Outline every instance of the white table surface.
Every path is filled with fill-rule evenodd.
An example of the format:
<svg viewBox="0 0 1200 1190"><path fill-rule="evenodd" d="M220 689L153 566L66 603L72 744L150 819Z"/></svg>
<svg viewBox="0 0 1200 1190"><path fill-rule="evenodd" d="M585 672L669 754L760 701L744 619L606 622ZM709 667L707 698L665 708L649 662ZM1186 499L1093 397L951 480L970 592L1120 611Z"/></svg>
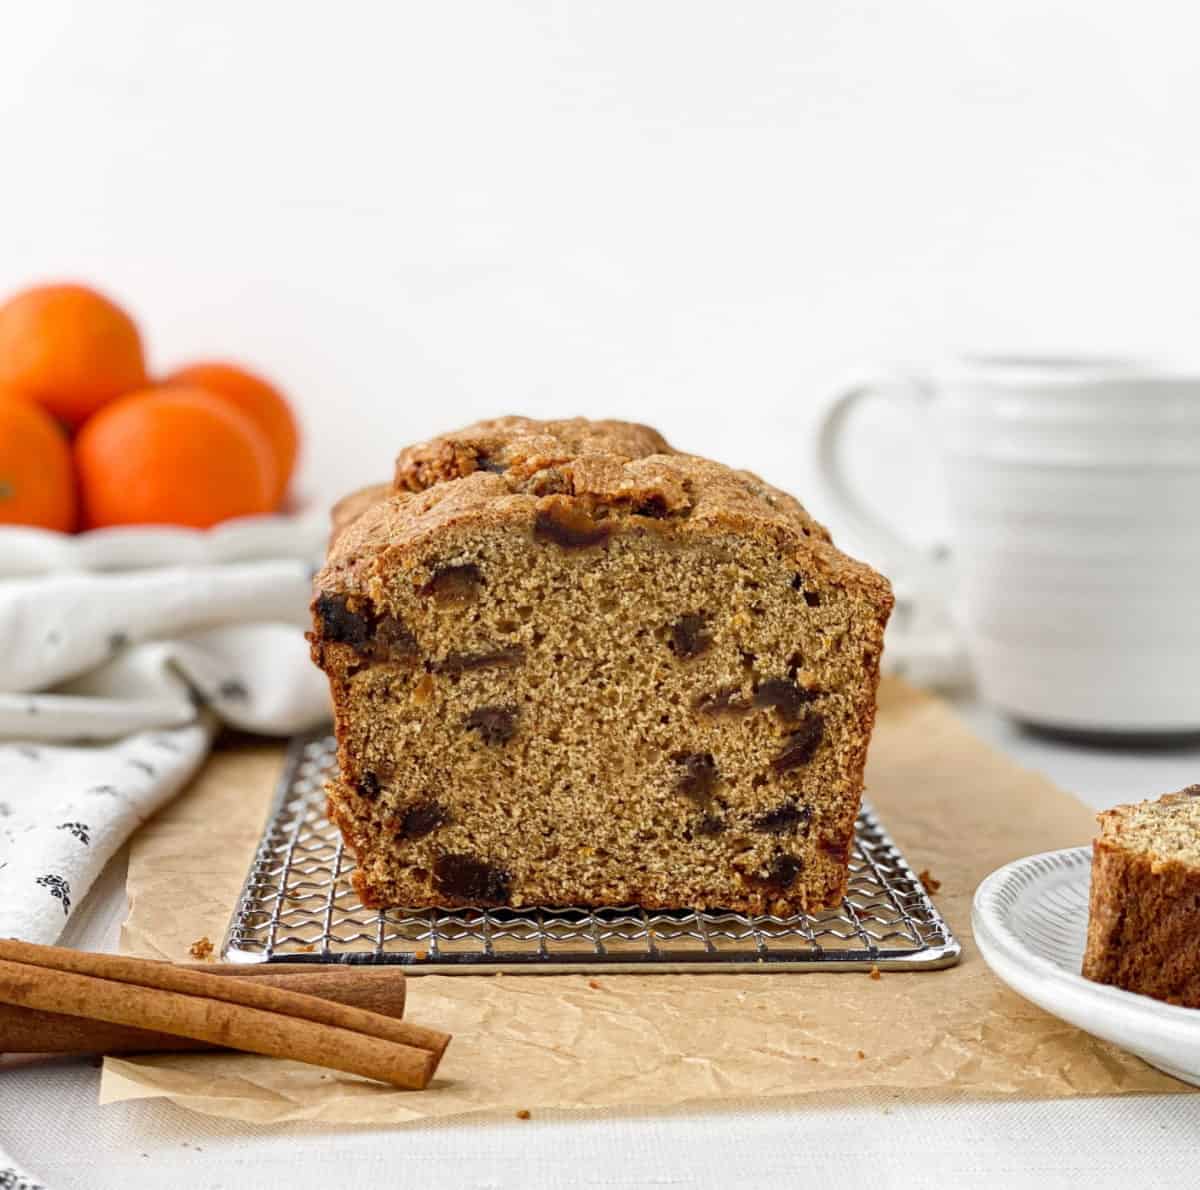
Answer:
<svg viewBox="0 0 1200 1190"><path fill-rule="evenodd" d="M411 1125L392 1129L241 1125L190 1113L163 1099L96 1106L99 1071L90 1061L60 1060L15 1066L0 1068L0 1145L54 1190L150 1187L362 1187L699 1187L728 1188L804 1184L895 1186L1195 1187L1200 1149L1200 1095L1127 1097L1089 1100L958 1102L872 1092L800 1107L752 1105L736 1111L693 1110L657 1114L540 1112L529 1122L508 1119ZM1182 787L1200 776L1200 745L1163 752L1093 750L1032 737L974 703L959 708L981 735L1097 808ZM116 859L73 923L67 944L114 950L124 907L124 854Z"/></svg>

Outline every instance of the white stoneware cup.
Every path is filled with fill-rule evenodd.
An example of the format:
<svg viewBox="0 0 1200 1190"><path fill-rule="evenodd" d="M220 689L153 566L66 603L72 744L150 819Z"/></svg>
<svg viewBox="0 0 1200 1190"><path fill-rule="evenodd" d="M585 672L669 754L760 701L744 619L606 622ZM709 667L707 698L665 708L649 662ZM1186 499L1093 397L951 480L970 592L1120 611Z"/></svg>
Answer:
<svg viewBox="0 0 1200 1190"><path fill-rule="evenodd" d="M1139 735L1200 732L1200 376L1184 376L1113 360L969 357L923 374L866 375L837 395L821 428L819 460L823 476L848 526L913 589L914 603L941 601L956 621L984 699L1024 721L1065 731ZM949 564L916 549L863 502L849 484L837 449L851 410L866 399L881 397L907 406L915 431L928 435L943 465L950 516Z"/></svg>

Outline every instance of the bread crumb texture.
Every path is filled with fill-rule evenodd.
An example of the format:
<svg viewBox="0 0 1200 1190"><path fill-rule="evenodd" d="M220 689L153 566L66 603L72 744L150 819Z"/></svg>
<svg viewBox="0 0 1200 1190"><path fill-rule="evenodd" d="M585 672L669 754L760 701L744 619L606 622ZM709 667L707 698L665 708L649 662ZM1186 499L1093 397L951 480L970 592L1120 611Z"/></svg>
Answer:
<svg viewBox="0 0 1200 1190"><path fill-rule="evenodd" d="M204 936L193 942L189 948L189 953L192 958L202 962L210 959L214 952L214 945L208 936Z"/></svg>
<svg viewBox="0 0 1200 1190"><path fill-rule="evenodd" d="M844 893L891 595L886 579L841 553L797 501L746 472L672 450L655 430L629 423L502 418L403 450L392 486L367 489L339 504L327 563L316 578L311 651L331 682L340 774L328 787L330 812L357 856L356 887L367 905L642 905L649 908L715 908L786 914L836 905Z"/></svg>

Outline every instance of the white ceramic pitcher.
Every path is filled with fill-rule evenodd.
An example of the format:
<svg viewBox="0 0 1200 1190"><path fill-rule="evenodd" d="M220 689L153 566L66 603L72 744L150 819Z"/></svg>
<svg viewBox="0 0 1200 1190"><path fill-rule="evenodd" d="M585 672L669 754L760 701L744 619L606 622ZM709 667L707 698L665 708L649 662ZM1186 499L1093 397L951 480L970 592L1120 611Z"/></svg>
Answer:
<svg viewBox="0 0 1200 1190"><path fill-rule="evenodd" d="M905 576L920 600L944 601L958 625L984 698L1022 720L1065 730L1139 734L1200 732L1200 379L1113 360L969 357L919 375L879 374L850 385L834 401L822 426L819 463L843 517L882 562ZM853 406L875 397L901 402L911 411L914 432L930 435L944 467L951 530L949 567L921 554L863 502L847 481L837 448Z"/></svg>

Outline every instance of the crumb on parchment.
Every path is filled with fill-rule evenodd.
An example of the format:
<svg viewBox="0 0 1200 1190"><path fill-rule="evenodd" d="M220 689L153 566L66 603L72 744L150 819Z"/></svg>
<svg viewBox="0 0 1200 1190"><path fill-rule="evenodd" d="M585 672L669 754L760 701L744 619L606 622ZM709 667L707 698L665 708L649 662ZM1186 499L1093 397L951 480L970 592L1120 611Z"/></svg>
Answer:
<svg viewBox="0 0 1200 1190"><path fill-rule="evenodd" d="M929 894L936 894L941 888L941 881L935 878L931 873L927 867L918 874L918 879Z"/></svg>
<svg viewBox="0 0 1200 1190"><path fill-rule="evenodd" d="M593 979L589 979L588 984L588 988L595 990L600 990L602 986L597 980Z"/></svg>
<svg viewBox="0 0 1200 1190"><path fill-rule="evenodd" d="M527 1109L520 1109L515 1114L516 1118L522 1120L529 1120L531 1117L531 1112Z"/></svg>
<svg viewBox="0 0 1200 1190"><path fill-rule="evenodd" d="M869 972L869 978L874 981L877 981L881 979L881 973L877 965L872 965Z"/></svg>
<svg viewBox="0 0 1200 1190"><path fill-rule="evenodd" d="M857 1060L865 1060L866 1055L864 1051L860 1049L861 1050L856 1051L856 1056Z"/></svg>
<svg viewBox="0 0 1200 1190"><path fill-rule="evenodd" d="M208 936L204 936L193 942L189 948L189 953L192 958L202 962L208 960L212 957L214 950L214 945Z"/></svg>

